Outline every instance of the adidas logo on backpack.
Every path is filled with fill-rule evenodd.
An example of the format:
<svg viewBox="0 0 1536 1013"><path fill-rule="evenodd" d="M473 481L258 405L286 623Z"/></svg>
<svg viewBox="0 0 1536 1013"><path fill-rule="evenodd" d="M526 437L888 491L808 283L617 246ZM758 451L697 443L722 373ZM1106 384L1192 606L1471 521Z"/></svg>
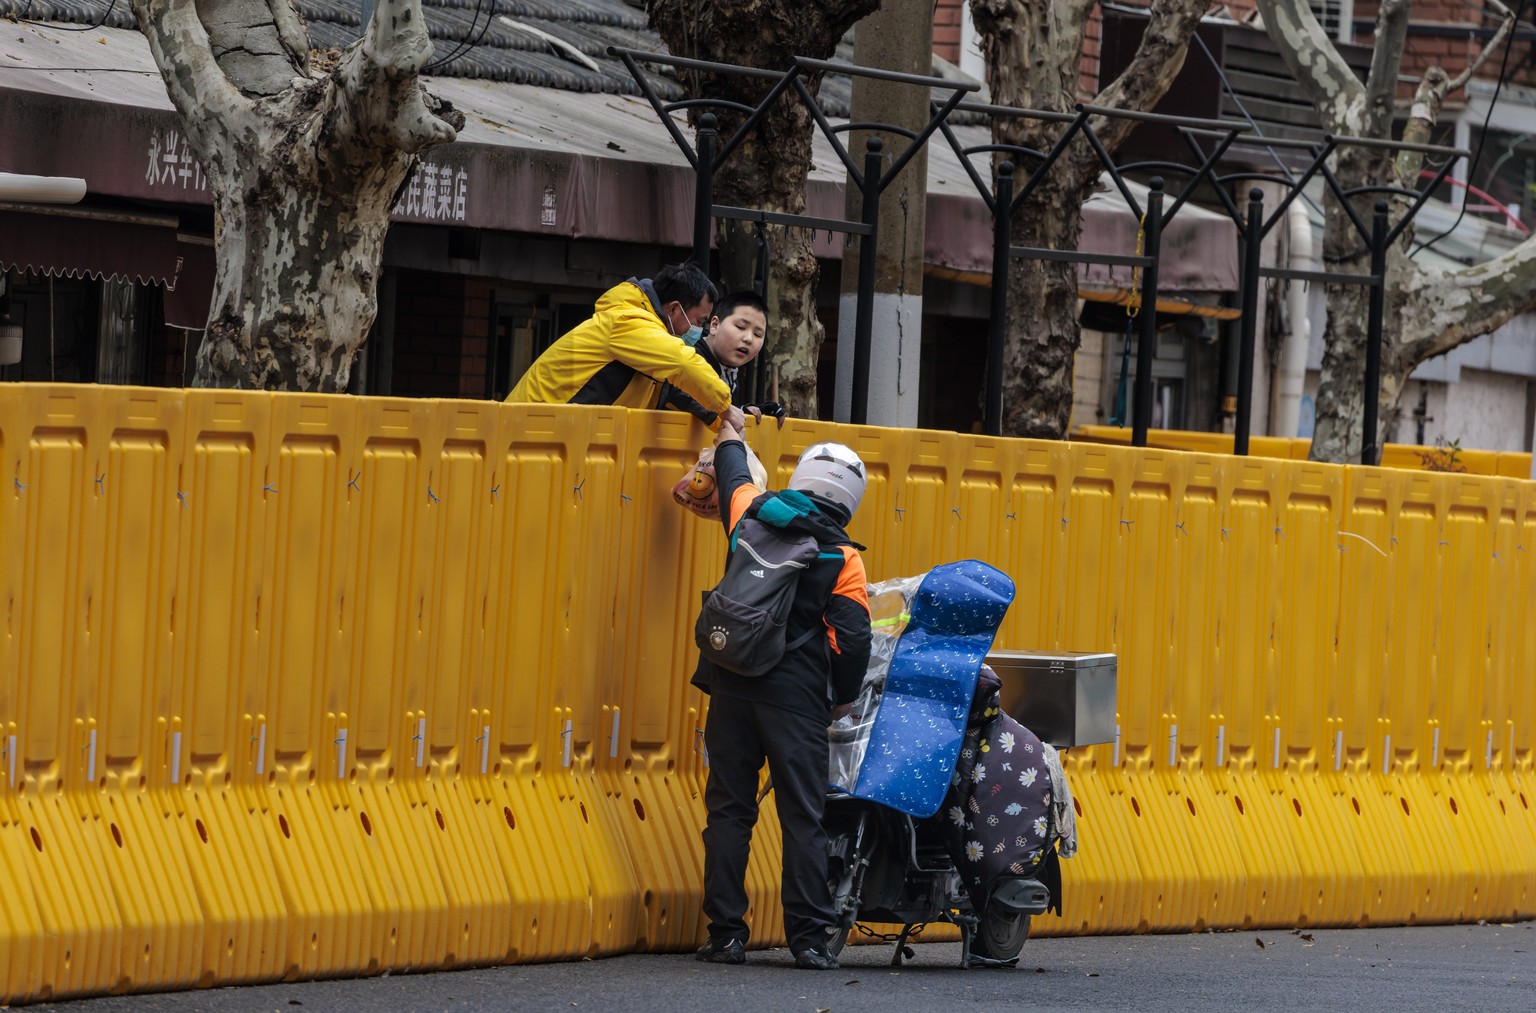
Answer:
<svg viewBox="0 0 1536 1013"><path fill-rule="evenodd" d="M750 513L738 522L732 534L732 547L723 577L714 589L704 593L702 608L696 623L695 640L703 658L723 669L745 676L764 676L779 663L786 651L800 646L822 631L817 626L786 644L786 623L800 577L818 556L821 548L814 537L766 524Z"/></svg>

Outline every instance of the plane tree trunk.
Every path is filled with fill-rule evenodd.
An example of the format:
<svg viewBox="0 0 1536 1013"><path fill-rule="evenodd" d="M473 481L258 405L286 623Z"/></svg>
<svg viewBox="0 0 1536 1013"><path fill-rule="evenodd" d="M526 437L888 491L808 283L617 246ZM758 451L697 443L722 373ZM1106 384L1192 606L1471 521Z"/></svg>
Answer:
<svg viewBox="0 0 1536 1013"><path fill-rule="evenodd" d="M380 0L363 36L327 68L312 57L308 35L291 0L133 0L133 8L207 178L214 205L217 264L208 324L196 361L195 386L333 392L346 390L352 366L377 313L376 289L391 209L421 150L454 140L463 115L422 89L417 76L433 53L419 0Z"/></svg>
<svg viewBox="0 0 1536 1013"><path fill-rule="evenodd" d="M800 0L646 0L652 23L675 56L777 71L788 69L794 56L829 59L840 39L856 22L878 8L880 0L822 0L811 5ZM817 393L818 363L826 331L815 313L818 267L808 230L767 226L770 254L767 296L770 309L769 334L760 362L777 364L780 377L779 397L793 415L815 418L818 414ZM792 93L781 98L724 164L715 178L715 203L795 214L803 213L815 125L803 102ZM756 226L723 220L716 224L723 284L728 291L753 287L756 255ZM688 96L730 100L756 107L773 83L764 79L683 71L678 74ZM746 118L736 110L715 108L722 145ZM818 73L805 79L813 95L818 91L821 79Z"/></svg>
<svg viewBox="0 0 1536 1013"><path fill-rule="evenodd" d="M1077 305L1077 277L1074 264L1015 259L1009 269L1008 313L1003 368L1003 433L1010 436L1061 438L1069 432L1073 400L1073 369L1080 338ZM987 68L987 81L994 104L1060 112L1075 111L1085 33L1094 0L969 0ZM1161 99L1182 67L1188 42L1207 6L1204 0L1153 0L1143 40L1125 71L1092 99L1096 106L1147 111ZM1086 143L1075 140L1011 223L1013 245L1075 251L1081 234L1082 205L1097 186L1104 167ZM1048 151L1065 129L1061 124L995 116L992 126L994 141ZM1098 117L1090 122L1112 156L1132 128L1128 120ZM1015 157L1015 179L1020 180L1036 167Z"/></svg>

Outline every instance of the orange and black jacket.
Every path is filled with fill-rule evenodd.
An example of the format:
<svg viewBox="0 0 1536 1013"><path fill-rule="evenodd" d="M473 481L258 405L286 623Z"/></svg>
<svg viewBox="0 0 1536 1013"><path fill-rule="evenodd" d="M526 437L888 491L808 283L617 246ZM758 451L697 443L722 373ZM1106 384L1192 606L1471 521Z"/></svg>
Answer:
<svg viewBox="0 0 1536 1013"><path fill-rule="evenodd" d="M848 519L838 505L811 495L817 510L793 519L786 530L814 536L821 548L820 555L800 578L787 622L786 639L790 643L815 626L825 633L786 653L779 665L767 675L752 678L721 670L701 659L691 682L706 692L760 701L821 720L828 719L830 705L852 702L857 696L869 662L871 630L861 546L851 540L843 528ZM744 444L731 439L719 445L714 458L721 502L730 506L721 516L728 536L740 519L771 495L751 483Z"/></svg>

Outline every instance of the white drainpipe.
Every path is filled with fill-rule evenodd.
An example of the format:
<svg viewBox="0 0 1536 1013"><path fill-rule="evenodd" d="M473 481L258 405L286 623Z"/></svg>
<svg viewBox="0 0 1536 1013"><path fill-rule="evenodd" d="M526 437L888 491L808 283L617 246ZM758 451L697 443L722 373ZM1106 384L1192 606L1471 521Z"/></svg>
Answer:
<svg viewBox="0 0 1536 1013"><path fill-rule="evenodd" d="M1272 435L1292 438L1297 435L1310 334L1308 315L1308 283L1292 280L1287 294L1288 326L1280 352L1271 403ZM1288 267L1293 270L1314 270L1312 226L1304 204L1299 200L1292 202L1287 209L1288 243Z"/></svg>

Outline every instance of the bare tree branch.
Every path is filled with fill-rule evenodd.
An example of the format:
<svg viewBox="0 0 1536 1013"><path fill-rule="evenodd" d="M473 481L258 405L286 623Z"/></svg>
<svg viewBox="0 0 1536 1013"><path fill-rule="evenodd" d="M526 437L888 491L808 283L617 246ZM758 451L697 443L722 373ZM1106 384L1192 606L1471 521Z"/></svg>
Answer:
<svg viewBox="0 0 1536 1013"><path fill-rule="evenodd" d="M1403 141L1418 144L1429 143L1445 97L1465 86L1473 74L1508 38L1516 23L1515 14L1497 0L1488 0L1488 5L1503 13L1504 19L1495 34L1486 45L1456 78L1450 79L1444 70L1437 65L1429 68L1421 79L1415 94L1403 132ZM1398 155L1395 167L1399 186L1415 187L1424 160L1422 154L1405 150Z"/></svg>
<svg viewBox="0 0 1536 1013"><path fill-rule="evenodd" d="M1389 254L1386 276L1386 314L1391 323L1383 339L1377 440L1389 431L1410 373L1420 363L1494 330L1521 314L1536 309L1536 238L1490 261L1462 269L1426 266L1407 257L1411 228ZM1389 140L1411 0L1384 0L1379 8L1370 81L1362 87L1321 31L1304 0L1259 0L1270 36L1295 78L1307 90L1327 130ZM1316 402L1317 424L1310 455L1315 460L1344 461L1361 445L1364 395L1362 385L1368 317L1366 292L1342 286L1330 289L1321 378ZM1500 0L1492 0L1505 20L1486 47L1454 81L1439 65L1426 69L1416 90L1402 138L1407 143L1429 142L1447 94L1463 85L1492 52L1506 45L1515 20ZM1423 153L1347 147L1338 152L1335 172L1346 189L1388 185L1417 189L1425 158ZM1344 260L1357 241L1342 208L1332 201L1327 204L1325 253ZM1400 209L1407 198L1394 198Z"/></svg>
<svg viewBox="0 0 1536 1013"><path fill-rule="evenodd" d="M209 39L213 55L226 76L247 95L272 96L287 90L295 77L307 76L309 43L307 35L292 8L292 0L197 0L197 12ZM299 31L298 39L285 38L279 27L284 17Z"/></svg>
<svg viewBox="0 0 1536 1013"><path fill-rule="evenodd" d="M1331 132L1349 134L1358 133L1366 99L1365 88L1328 38L1306 0L1256 0L1269 34L1291 74L1307 92Z"/></svg>
<svg viewBox="0 0 1536 1013"><path fill-rule="evenodd" d="M208 175L218 252L209 320L197 354L196 386L345 391L354 359L377 313L377 284L393 201L423 148L452 140L464 117L419 86L417 75L432 53L419 0L381 0L362 40L350 46L339 65L327 74L311 67L308 37L292 0L131 0L189 141Z"/></svg>
<svg viewBox="0 0 1536 1013"><path fill-rule="evenodd" d="M271 9L277 32L284 46L296 59L298 66L307 66L308 54L311 42L308 32L302 18L291 2L278 2L274 0Z"/></svg>
<svg viewBox="0 0 1536 1013"><path fill-rule="evenodd" d="M133 9L166 84L168 94L183 119L189 138L206 159L211 156L210 138L218 133L219 120L244 114L252 105L227 78L216 62L208 36L198 16L194 0L134 0Z"/></svg>
<svg viewBox="0 0 1536 1013"><path fill-rule="evenodd" d="M399 78L417 75L431 59L433 49L419 0L379 0L362 41L362 49L369 61L382 68L392 77Z"/></svg>
<svg viewBox="0 0 1536 1013"><path fill-rule="evenodd" d="M433 49L418 0L380 0L361 42L348 50L334 74L342 93L332 105L331 116L343 136L409 153L453 140L463 122L463 115L421 89L418 74L431 58Z"/></svg>
<svg viewBox="0 0 1536 1013"><path fill-rule="evenodd" d="M1496 258L1469 267L1452 270L1421 268L1410 295L1415 310L1402 318L1403 325L1412 329L1401 336L1416 362L1442 354L1493 330L1536 307L1536 238L1531 238Z"/></svg>
<svg viewBox="0 0 1536 1013"><path fill-rule="evenodd" d="M1019 262L1009 265L1007 334L1001 370L1004 396L1003 433L1013 436L1060 439L1069 428L1073 405L1074 362L1080 342L1076 270L1067 264ZM992 101L1000 105L1066 112L1078 101L1086 24L1083 0L968 0L986 62ZM1164 95L1183 65L1188 43L1206 9L1208 0L1152 0L1140 42L1124 71L1096 95L1094 105L1138 111L1151 109ZM1062 250L1078 248L1083 200L1098 181L1104 168L1088 143L1074 143L1039 183L1032 206L1014 217L1009 231L1016 245ZM994 117L991 129L994 143L1046 150L1065 128L1061 124L1020 117ZM1119 118L1098 118L1091 125L1111 156L1122 144L1135 122Z"/></svg>
<svg viewBox="0 0 1536 1013"><path fill-rule="evenodd" d="M1402 139L1409 144L1430 144L1443 101L1448 91L1449 80L1444 70L1437 65L1428 68L1421 79L1410 107L1408 118L1404 126ZM1424 155L1420 152L1405 150L1399 152L1393 164L1397 185L1404 188L1416 188L1420 171L1424 163Z"/></svg>
<svg viewBox="0 0 1536 1013"><path fill-rule="evenodd" d="M1513 31L1516 21L1515 13L1498 0L1484 0L1485 5L1502 14L1504 20L1490 41L1464 69L1462 73L1450 81L1445 93L1449 94L1464 87L1473 75L1492 54L1496 52Z"/></svg>
<svg viewBox="0 0 1536 1013"><path fill-rule="evenodd" d="M1148 111L1164 96L1183 65L1190 38L1206 9L1208 0L1153 0L1147 25L1141 43L1131 61L1114 81L1102 90L1095 100L1097 105L1136 111ZM1118 118L1092 124L1109 151L1114 151L1138 124L1134 121Z"/></svg>
<svg viewBox="0 0 1536 1013"><path fill-rule="evenodd" d="M1383 0L1378 11L1373 43L1372 60L1366 84L1365 122L1355 129L1362 135L1374 137L1390 135L1398 83L1397 79L1405 43L1412 0Z"/></svg>

